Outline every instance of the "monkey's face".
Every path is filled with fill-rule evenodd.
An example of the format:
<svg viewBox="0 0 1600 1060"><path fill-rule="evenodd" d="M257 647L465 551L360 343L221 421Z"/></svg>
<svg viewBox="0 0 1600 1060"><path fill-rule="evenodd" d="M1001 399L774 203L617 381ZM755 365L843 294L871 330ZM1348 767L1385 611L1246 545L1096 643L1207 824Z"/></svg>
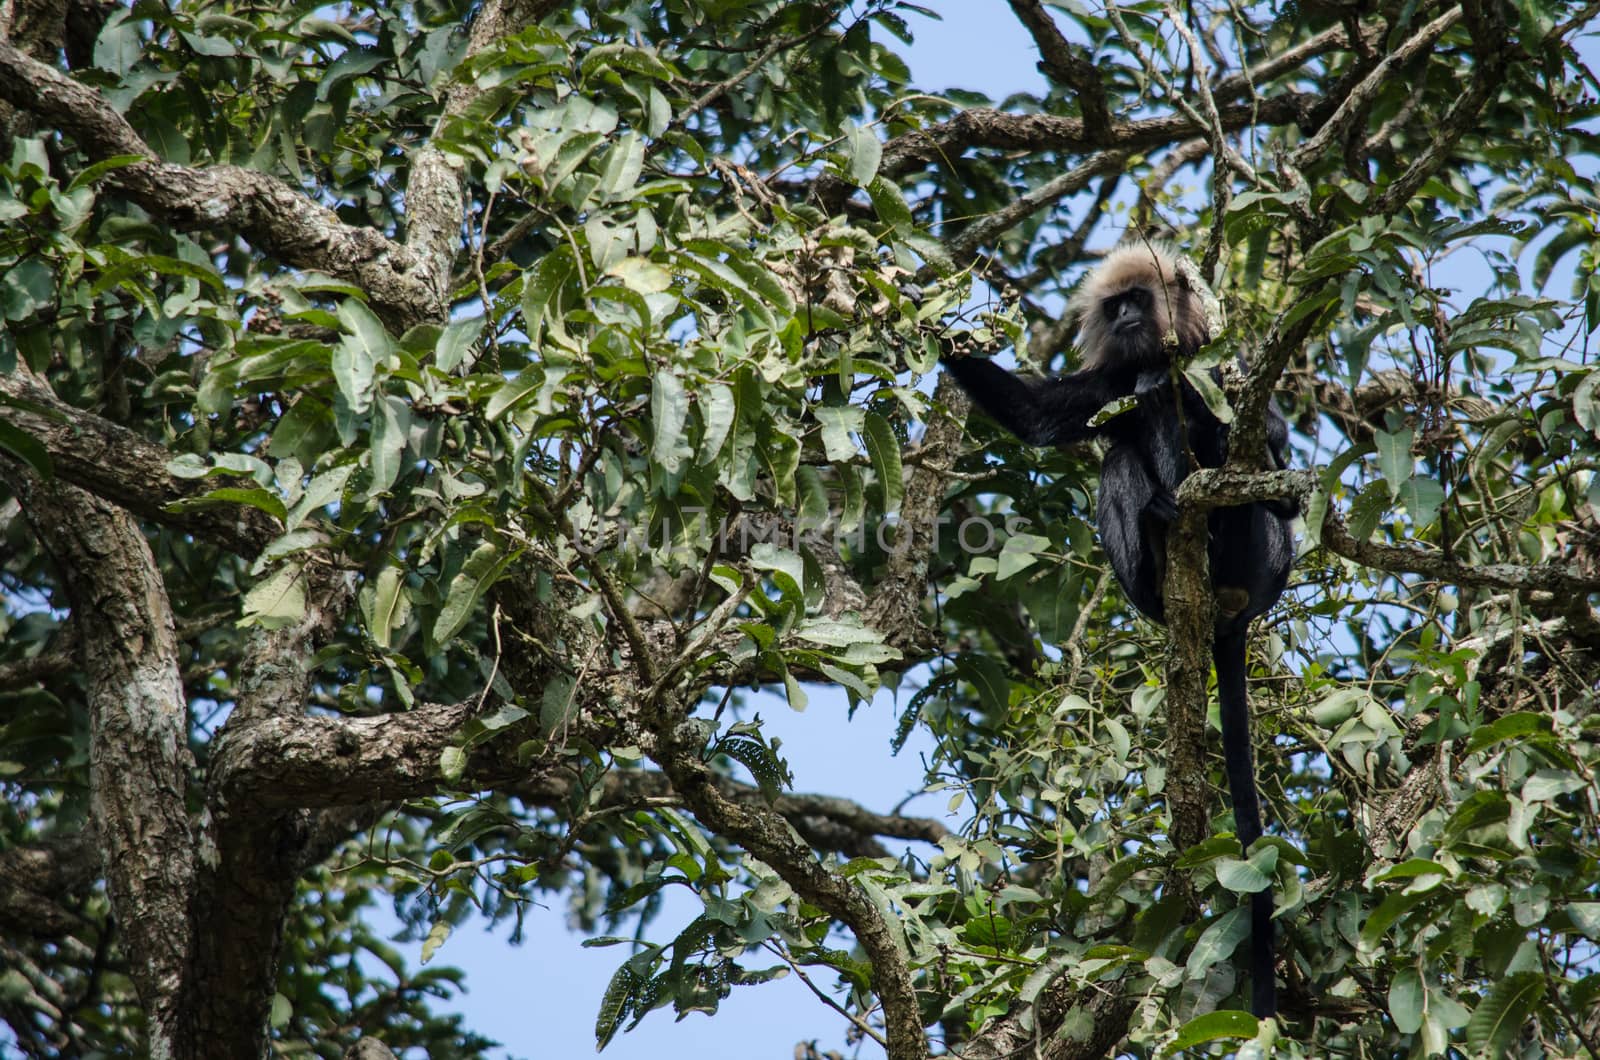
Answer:
<svg viewBox="0 0 1600 1060"><path fill-rule="evenodd" d="M1179 351L1188 356L1209 340L1200 300L1173 250L1161 244L1132 243L1115 249L1085 278L1069 303L1069 312L1077 316L1080 323L1078 342L1083 367L1128 369L1137 372L1164 368Z"/></svg>
<svg viewBox="0 0 1600 1060"><path fill-rule="evenodd" d="M1106 348L1101 352L1100 363L1115 363L1139 369L1163 366L1170 360L1173 329L1170 321L1181 314L1180 306L1166 304L1188 297L1188 292L1180 287L1164 285L1162 290L1154 291L1148 286L1140 284L1131 286L1102 300L1098 307L1100 330Z"/></svg>

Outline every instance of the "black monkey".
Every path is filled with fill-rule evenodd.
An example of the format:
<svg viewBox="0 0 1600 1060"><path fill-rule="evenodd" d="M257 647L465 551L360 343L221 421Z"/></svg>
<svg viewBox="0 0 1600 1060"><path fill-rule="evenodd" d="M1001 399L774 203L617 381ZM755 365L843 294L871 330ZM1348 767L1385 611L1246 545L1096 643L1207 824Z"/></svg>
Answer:
<svg viewBox="0 0 1600 1060"><path fill-rule="evenodd" d="M1109 442L1101 470L1096 524L1115 575L1132 604L1155 621L1164 622L1163 592L1168 529L1177 515L1174 493L1194 467L1219 467L1227 460L1228 430L1188 382L1173 386L1173 356L1185 361L1209 340L1197 274L1166 245L1127 244L1111 252L1082 283L1069 309L1080 317L1081 371L1051 378L1021 378L986 360L946 359L945 366L985 412L1028 444L1064 446L1098 436ZM1295 501L1269 501L1212 510L1209 516L1209 563L1218 608L1213 653L1217 674L1225 766L1239 839L1246 850L1263 832L1252 764L1246 678L1248 622L1267 611L1283 592L1294 555L1291 521L1299 509ZM1251 896L1252 1011L1260 1018L1276 1014L1273 954L1272 895L1269 888ZM1272 467L1286 468L1287 426L1279 412L1268 407L1267 435ZM1099 423L1092 422L1108 403L1131 396L1134 406Z"/></svg>

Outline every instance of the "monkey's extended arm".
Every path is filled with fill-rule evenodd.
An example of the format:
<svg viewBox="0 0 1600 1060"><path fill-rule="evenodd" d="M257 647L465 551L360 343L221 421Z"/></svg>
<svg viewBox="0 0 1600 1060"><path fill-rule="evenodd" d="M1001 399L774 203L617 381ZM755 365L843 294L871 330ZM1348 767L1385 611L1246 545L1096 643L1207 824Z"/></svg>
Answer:
<svg viewBox="0 0 1600 1060"><path fill-rule="evenodd" d="M945 359L943 363L974 401L992 418L1023 441L1034 446L1064 445L1090 438L1099 430L1088 421L1110 401L1134 393L1134 376L1122 377L1101 369L1090 369L1060 377L1026 378L1018 376L986 359Z"/></svg>

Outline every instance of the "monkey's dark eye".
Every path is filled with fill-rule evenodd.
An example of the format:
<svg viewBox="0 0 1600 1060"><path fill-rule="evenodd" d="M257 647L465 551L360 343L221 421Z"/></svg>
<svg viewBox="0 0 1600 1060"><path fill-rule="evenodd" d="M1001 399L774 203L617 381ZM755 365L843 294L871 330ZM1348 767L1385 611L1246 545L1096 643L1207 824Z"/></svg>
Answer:
<svg viewBox="0 0 1600 1060"><path fill-rule="evenodd" d="M1142 315L1148 314L1152 304L1151 292L1143 286L1134 286L1102 302L1102 309L1106 319L1115 322L1121 317L1125 307Z"/></svg>

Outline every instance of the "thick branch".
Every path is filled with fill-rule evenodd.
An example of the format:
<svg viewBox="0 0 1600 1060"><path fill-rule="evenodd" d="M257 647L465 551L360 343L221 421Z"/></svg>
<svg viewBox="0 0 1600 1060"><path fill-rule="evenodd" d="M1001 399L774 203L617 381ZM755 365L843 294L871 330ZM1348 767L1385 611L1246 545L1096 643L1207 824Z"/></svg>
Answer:
<svg viewBox="0 0 1600 1060"><path fill-rule="evenodd" d="M1163 595L1169 634L1166 698L1168 775L1166 789L1171 817L1171 840L1180 852L1209 837L1209 787L1205 765L1207 680L1210 671L1215 605L1210 583L1207 510L1191 501L1190 478L1180 489L1179 516L1168 529L1167 564Z"/></svg>
<svg viewBox="0 0 1600 1060"><path fill-rule="evenodd" d="M1346 46L1349 42L1343 27L1336 26L1317 34L1298 45L1278 53L1249 69L1220 77L1215 81L1211 89L1213 97L1219 101L1253 93L1256 87L1283 74L1297 69L1307 61L1327 52ZM1380 27L1374 26L1364 31L1374 43L1382 34Z"/></svg>
<svg viewBox="0 0 1600 1060"><path fill-rule="evenodd" d="M1577 564L1552 562L1535 565L1520 565L1503 563L1467 564L1448 559L1440 550L1413 543L1394 545L1354 539L1341 516L1330 504L1322 524L1321 544L1335 553L1360 564L1395 574L1415 574L1447 584L1472 587L1488 587L1520 591L1546 591L1558 594L1585 594L1600 592L1600 578L1586 572Z"/></svg>
<svg viewBox="0 0 1600 1060"><path fill-rule="evenodd" d="M362 287L385 320L397 331L419 322L443 320L444 306L417 255L372 229L346 225L329 209L266 174L236 166L188 167L164 163L117 111L97 92L0 40L0 97L75 139L92 161L133 154L143 160L113 171L107 178L137 203L182 231L228 229L291 266L320 270Z"/></svg>
<svg viewBox="0 0 1600 1060"><path fill-rule="evenodd" d="M864 614L868 625L884 633L886 641L911 659L931 648L932 634L922 619L922 607L926 598L929 563L935 552L935 536L948 482L943 472L952 467L963 449L964 417L936 417L927 427L913 470L909 473L894 546L890 551L887 570L875 587ZM936 405L949 408L956 401L960 390L950 373L941 373L934 395Z"/></svg>
<svg viewBox="0 0 1600 1060"><path fill-rule="evenodd" d="M1396 70L1432 48L1435 42L1463 17L1462 9L1458 5L1429 23L1379 62L1373 69L1345 98L1317 132L1293 153L1292 162L1295 169L1305 169L1333 144L1344 144L1351 126L1361 116L1380 89L1394 77Z"/></svg>
<svg viewBox="0 0 1600 1060"><path fill-rule="evenodd" d="M802 837L817 850L840 852L851 857L882 857L888 853L875 837L888 837L936 844L949 833L943 824L933 819L876 813L849 799L816 794L782 794L769 804L758 787L714 774L713 779L721 796L729 801L757 808L769 807L785 817ZM685 805L663 773L637 770L613 770L604 776L602 794L589 803L592 809L656 805L665 801L677 806ZM574 793L575 775L566 770L545 772L526 783L506 788L534 805L564 806Z"/></svg>
<svg viewBox="0 0 1600 1060"><path fill-rule="evenodd" d="M404 713L357 717L276 714L232 730L212 759L211 786L225 799L255 798L262 808L321 808L400 800L436 790L441 783L440 753L455 742L461 729L476 711L476 700L453 704L422 704Z"/></svg>
<svg viewBox="0 0 1600 1060"><path fill-rule="evenodd" d="M417 152L407 180L406 198L407 246L423 265L422 279L429 285L440 307L448 297L453 263L462 243L461 231L465 210L459 159L430 144ZM559 0L487 0L473 20L466 51L457 70L472 71L472 59L524 27L533 25L562 5ZM453 81L445 91L444 105L433 131L436 138L451 122L460 119L482 95L480 87L470 79Z"/></svg>
<svg viewBox="0 0 1600 1060"><path fill-rule="evenodd" d="M54 938L66 935L81 926L80 918L63 904L63 900L81 895L100 877L100 867L97 848L84 831L47 839L37 845L20 846L0 852L0 932L13 939L29 937Z"/></svg>
<svg viewBox="0 0 1600 1060"><path fill-rule="evenodd" d="M254 792L232 800L221 795L214 779L207 792L208 851L193 906L195 946L183 1001L196 1055L261 1056L267 1052L270 1012L288 908L294 896L311 833L311 819L303 812L269 809ZM342 620L352 592L344 575L314 566L307 571L311 588L302 620L283 629L252 631L238 667L238 702L213 744L214 755L224 755L236 729L249 727L258 718L297 715L310 695L309 660Z"/></svg>
<svg viewBox="0 0 1600 1060"><path fill-rule="evenodd" d="M1073 89L1077 96L1087 135L1097 140L1109 134L1111 119L1102 78L1091 58L1068 41L1052 17L1038 0L1009 0L1013 11L1032 36L1040 52L1044 71L1048 77Z"/></svg>
<svg viewBox="0 0 1600 1060"><path fill-rule="evenodd" d="M885 145L879 172L892 180L924 165L957 157L969 148L982 147L1010 150L1077 152L1112 149L1147 150L1191 138L1207 131L1184 115L1176 114L1134 121L1114 122L1103 137L1090 137L1082 119L1040 114L1013 114L989 108L969 108L930 128L897 136ZM1261 124L1283 124L1305 120L1323 100L1314 93L1287 93L1252 105L1236 105L1220 108L1219 122L1226 132ZM825 174L817 180L817 192L830 207L836 209L854 188L841 177Z"/></svg>
<svg viewBox="0 0 1600 1060"><path fill-rule="evenodd" d="M1127 153L1122 151L1106 151L1095 156L1020 196L1004 207L980 218L966 228L949 244L953 255L958 261L967 262L980 247L994 244L1006 231L1035 211L1046 208L1086 187L1095 177L1120 170L1126 161Z"/></svg>
<svg viewBox="0 0 1600 1060"><path fill-rule="evenodd" d="M137 523L125 511L62 482L46 482L14 462L0 461L0 476L18 497L35 534L58 562L70 603L88 683L91 818L104 856L105 883L129 955L131 979L150 1018L150 1054L157 1056L189 1056L183 1051L180 996L192 939L188 908L197 868L187 811L188 717L178 667L173 619L158 566Z"/></svg>
<svg viewBox="0 0 1600 1060"><path fill-rule="evenodd" d="M850 928L873 968L873 987L882 1004L891 1060L923 1060L929 1053L907 955L898 932L892 929L884 912L856 884L824 867L810 849L797 838L782 815L757 804L739 804L724 797L713 774L700 757L698 731L691 725L678 725L668 733L656 734L656 746L646 748L703 825L732 841L774 869L801 896Z"/></svg>
<svg viewBox="0 0 1600 1060"><path fill-rule="evenodd" d="M1427 147L1385 191L1373 205L1372 216L1392 215L1409 202L1418 189L1446 162L1451 151L1474 122L1486 102L1502 85L1508 52L1504 36L1495 30L1503 28L1490 13L1477 11L1475 6L1467 12L1474 41L1475 68L1471 83L1467 91L1455 101Z"/></svg>
<svg viewBox="0 0 1600 1060"><path fill-rule="evenodd" d="M1124 1038L1139 998L1124 989L1122 983L1114 981L1084 988L1064 973L1042 991L1033 1005L1015 1007L954 1052L962 1060L1010 1060L1014 1058L1039 1056L1048 1060L1096 1060L1117 1055L1116 1047ZM1087 1037L1055 1035L1067 1016L1076 1010L1086 1011L1093 1024Z"/></svg>
<svg viewBox="0 0 1600 1060"><path fill-rule="evenodd" d="M215 479L180 479L166 471L171 452L119 425L58 400L45 382L20 365L12 374L0 374L0 398L12 398L21 404L0 403L0 419L32 436L50 455L55 476L144 518L196 536L247 557L255 555L282 530L276 520L261 510L232 503L174 512L165 509L177 501L200 496L220 485Z"/></svg>

